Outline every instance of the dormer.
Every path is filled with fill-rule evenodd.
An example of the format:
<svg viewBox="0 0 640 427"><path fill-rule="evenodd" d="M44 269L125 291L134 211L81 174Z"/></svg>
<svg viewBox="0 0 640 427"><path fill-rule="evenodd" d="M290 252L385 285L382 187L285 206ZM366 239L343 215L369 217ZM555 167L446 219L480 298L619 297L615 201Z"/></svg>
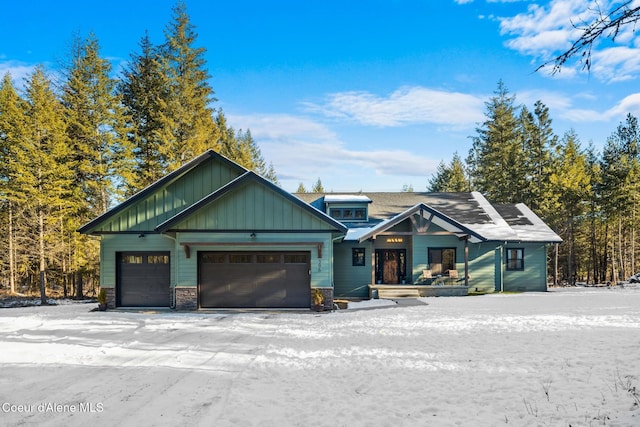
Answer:
<svg viewBox="0 0 640 427"><path fill-rule="evenodd" d="M344 195L330 194L324 196L325 212L330 216L336 220L344 223L353 222L368 222L368 205L373 201L364 195Z"/></svg>

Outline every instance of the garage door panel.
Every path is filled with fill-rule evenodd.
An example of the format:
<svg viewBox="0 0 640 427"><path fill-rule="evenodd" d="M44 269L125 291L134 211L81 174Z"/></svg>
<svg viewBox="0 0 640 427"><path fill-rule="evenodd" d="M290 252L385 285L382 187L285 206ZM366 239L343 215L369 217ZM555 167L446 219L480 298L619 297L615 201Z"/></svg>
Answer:
<svg viewBox="0 0 640 427"><path fill-rule="evenodd" d="M241 252L232 252L224 256L202 253L199 261L200 281L200 306L207 308L255 308L308 307L310 290L309 265L310 254L306 252ZM291 254L296 255L293 259L307 262L285 263Z"/></svg>
<svg viewBox="0 0 640 427"><path fill-rule="evenodd" d="M168 307L170 303L170 265L168 252L158 252L136 253L123 252L118 254L118 267L117 292L118 306L127 307Z"/></svg>

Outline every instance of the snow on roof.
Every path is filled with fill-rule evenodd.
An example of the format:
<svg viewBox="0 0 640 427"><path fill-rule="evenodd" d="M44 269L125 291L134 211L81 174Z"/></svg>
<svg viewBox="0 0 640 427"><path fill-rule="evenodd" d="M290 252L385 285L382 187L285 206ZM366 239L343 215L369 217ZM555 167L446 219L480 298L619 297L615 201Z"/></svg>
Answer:
<svg viewBox="0 0 640 427"><path fill-rule="evenodd" d="M337 194L324 195L324 201L327 203L334 203L351 202L368 203L372 202L370 198L364 195Z"/></svg>

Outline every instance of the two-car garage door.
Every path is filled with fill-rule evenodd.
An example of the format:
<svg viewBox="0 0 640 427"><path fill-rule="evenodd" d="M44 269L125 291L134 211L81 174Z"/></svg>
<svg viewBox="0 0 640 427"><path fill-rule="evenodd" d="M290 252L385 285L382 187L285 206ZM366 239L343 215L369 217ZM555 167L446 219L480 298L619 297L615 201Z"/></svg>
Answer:
<svg viewBox="0 0 640 427"><path fill-rule="evenodd" d="M200 306L204 308L302 308L309 307L310 289L310 252L199 252L199 292Z"/></svg>

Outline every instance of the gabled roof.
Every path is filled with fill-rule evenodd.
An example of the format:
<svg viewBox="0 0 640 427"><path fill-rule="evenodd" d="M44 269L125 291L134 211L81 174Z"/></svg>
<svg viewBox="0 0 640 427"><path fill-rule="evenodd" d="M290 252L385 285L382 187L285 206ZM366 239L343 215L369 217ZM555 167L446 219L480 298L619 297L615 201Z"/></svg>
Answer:
<svg viewBox="0 0 640 427"><path fill-rule="evenodd" d="M252 171L247 171L242 175L203 198L157 226L155 231L160 232L166 232L201 209L214 202L246 183L252 181L256 182L267 187L281 196L295 204L297 206L328 224L336 231L342 233L346 233L347 228L341 223L303 201L269 181Z"/></svg>
<svg viewBox="0 0 640 427"><path fill-rule="evenodd" d="M518 236L516 240L522 242L540 242L559 243L563 240L545 223L532 211L523 203L512 205L496 204L495 208L515 232Z"/></svg>
<svg viewBox="0 0 640 427"><path fill-rule="evenodd" d="M421 209L433 216L433 222L440 227L459 236L468 235L473 241L540 242L548 243L561 242L561 238L552 230L534 213L523 204L491 204L480 192L446 193L408 192L380 193L367 191L366 196L373 202L368 205L368 222L351 223L347 224L350 228L344 240L361 241L387 230L415 214ZM319 209L324 209L324 199L331 194L335 199L336 193L299 193L298 196Z"/></svg>
<svg viewBox="0 0 640 427"><path fill-rule="evenodd" d="M460 236L469 235L472 241L478 242L488 240L473 230L427 205L420 203L386 221L384 221L373 227L365 230L369 230L356 237L359 242L365 241L379 233L391 228L413 215L420 212L422 214L426 211L429 215L429 221L437 225L445 230ZM353 235L347 237L353 238L357 236Z"/></svg>
<svg viewBox="0 0 640 427"><path fill-rule="evenodd" d="M237 170L239 174L247 171L247 169L212 150L207 151L170 173L150 185L118 205L79 228L77 232L84 233L89 233L102 223L123 211L138 202L144 199L159 189L175 181L207 160L214 158Z"/></svg>

